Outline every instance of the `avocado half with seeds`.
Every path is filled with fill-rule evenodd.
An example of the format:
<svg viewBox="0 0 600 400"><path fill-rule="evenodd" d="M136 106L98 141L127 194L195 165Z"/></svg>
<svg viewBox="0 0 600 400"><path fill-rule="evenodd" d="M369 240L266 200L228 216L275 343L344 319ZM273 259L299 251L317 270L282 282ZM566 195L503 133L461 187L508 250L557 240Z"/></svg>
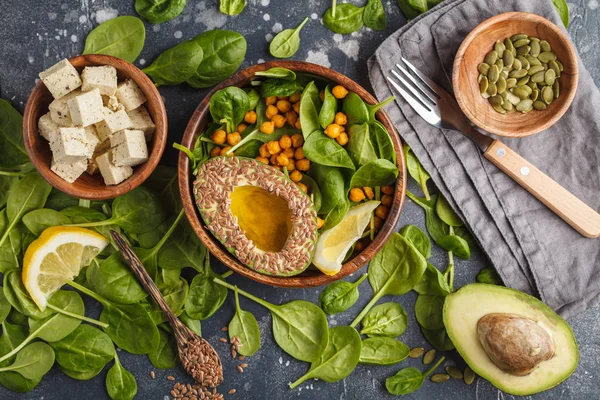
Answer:
<svg viewBox="0 0 600 400"><path fill-rule="evenodd" d="M485 284L470 284L447 296L444 304L443 317L447 332L459 353L474 371L500 389L510 394L526 396L552 388L568 378L576 369L579 358L578 346L570 326L550 308L538 299L518 291L500 286Z"/></svg>
<svg viewBox="0 0 600 400"><path fill-rule="evenodd" d="M317 237L317 215L310 197L280 171L253 159L230 156L212 158L199 167L194 185L194 193L197 206L207 227L212 233L238 260L259 273L276 276L294 276L305 270L311 263Z"/></svg>

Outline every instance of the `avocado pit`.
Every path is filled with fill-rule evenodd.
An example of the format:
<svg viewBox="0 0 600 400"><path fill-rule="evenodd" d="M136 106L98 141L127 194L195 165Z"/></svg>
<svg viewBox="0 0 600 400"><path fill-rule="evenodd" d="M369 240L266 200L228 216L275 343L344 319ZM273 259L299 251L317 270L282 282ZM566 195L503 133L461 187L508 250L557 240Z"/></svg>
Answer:
<svg viewBox="0 0 600 400"><path fill-rule="evenodd" d="M477 324L477 334L480 342L491 361L500 369L510 374L518 376L526 376L534 370L544 361L551 359L555 352L555 345L553 339L546 329L539 325L535 320L515 314L503 313L489 313L480 318Z"/></svg>

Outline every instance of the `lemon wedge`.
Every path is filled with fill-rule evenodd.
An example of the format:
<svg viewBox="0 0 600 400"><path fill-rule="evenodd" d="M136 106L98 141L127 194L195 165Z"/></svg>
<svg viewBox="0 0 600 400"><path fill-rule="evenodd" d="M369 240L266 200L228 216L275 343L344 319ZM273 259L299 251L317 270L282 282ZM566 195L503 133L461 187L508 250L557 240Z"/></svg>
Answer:
<svg viewBox="0 0 600 400"><path fill-rule="evenodd" d="M103 235L88 229L73 227L51 227L43 231L40 236L29 245L24 256L22 276L23 283L33 300L43 312L46 307L48 298L63 286L67 282L74 279L79 273L82 267L89 265L93 258L103 250L110 242Z"/></svg>
<svg viewBox="0 0 600 400"><path fill-rule="evenodd" d="M323 232L319 238L316 247L313 263L318 269L327 275L334 275L340 271L342 266L342 262L347 253L355 242L361 238L365 229L369 223L372 213L380 203L380 201L368 201L351 208L339 224Z"/></svg>

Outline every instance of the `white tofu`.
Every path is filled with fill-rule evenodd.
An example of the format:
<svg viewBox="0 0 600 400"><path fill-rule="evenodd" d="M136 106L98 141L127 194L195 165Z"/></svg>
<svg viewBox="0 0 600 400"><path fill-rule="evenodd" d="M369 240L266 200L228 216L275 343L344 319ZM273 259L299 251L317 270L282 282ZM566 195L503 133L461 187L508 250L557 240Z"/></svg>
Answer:
<svg viewBox="0 0 600 400"><path fill-rule="evenodd" d="M110 150L110 140L106 140L97 144L92 157L88 161L87 168L86 172L91 175L99 173L99 167L95 159Z"/></svg>
<svg viewBox="0 0 600 400"><path fill-rule="evenodd" d="M90 158L92 156L94 148L89 146L88 143L89 137L84 128L63 128L59 128L58 134L51 138L50 147L53 153L53 159L58 163L72 163Z"/></svg>
<svg viewBox="0 0 600 400"><path fill-rule="evenodd" d="M60 126L54 122L51 118L50 113L42 115L38 121L38 131L40 135L45 139L49 141L51 140L51 137L57 134Z"/></svg>
<svg viewBox="0 0 600 400"><path fill-rule="evenodd" d="M117 166L135 166L143 163L148 160L148 150L143 130L128 130L126 129L113 134L110 139L111 143L111 161Z"/></svg>
<svg viewBox="0 0 600 400"><path fill-rule="evenodd" d="M70 114L68 103L69 100L83 93L79 90L75 90L70 93L66 95L59 99L55 99L49 106L49 110L52 121L61 126L65 127L69 127L73 126L73 123Z"/></svg>
<svg viewBox="0 0 600 400"><path fill-rule="evenodd" d="M82 82L78 72L67 59L63 59L63 60L44 71L38 74L40 78L51 93L55 99L59 99L82 85Z"/></svg>
<svg viewBox="0 0 600 400"><path fill-rule="evenodd" d="M114 112L122 110L125 110L124 105L120 104L115 94L111 96L102 96L104 106L109 109L109 110Z"/></svg>
<svg viewBox="0 0 600 400"><path fill-rule="evenodd" d="M51 170L60 177L67 182L72 183L78 179L87 169L87 163L88 163L86 159L82 159L74 162L58 162L53 159L51 166Z"/></svg>
<svg viewBox="0 0 600 400"><path fill-rule="evenodd" d="M141 106L133 110L127 112L132 122L132 127L137 130L141 130L144 132L147 142L151 141L156 128L156 127L148 111L145 106Z"/></svg>
<svg viewBox="0 0 600 400"><path fill-rule="evenodd" d="M141 89L139 87L133 80L129 79L119 83L118 86L116 95L118 100L125 108L125 110L129 111L137 108L147 101L147 100Z"/></svg>
<svg viewBox="0 0 600 400"><path fill-rule="evenodd" d="M104 118L105 114L101 96L98 88L93 90L79 95L67 101L71 119L74 125L85 127L100 121Z"/></svg>
<svg viewBox="0 0 600 400"><path fill-rule="evenodd" d="M118 111L105 116L103 120L95 124L99 139L102 141L109 139L112 134L119 131L126 129L132 128L133 126L132 122L126 111L122 110L123 111Z"/></svg>
<svg viewBox="0 0 600 400"><path fill-rule="evenodd" d="M92 67L85 67L82 72L81 76L82 80L81 90L85 92L98 88L101 95L111 96L115 95L117 88L117 72L115 68L111 66L96 66Z"/></svg>
<svg viewBox="0 0 600 400"><path fill-rule="evenodd" d="M106 185L114 185L118 184L122 182L128 178L133 174L133 169L127 166L123 167L116 166L111 160L109 156L109 151L95 158L95 160Z"/></svg>
<svg viewBox="0 0 600 400"><path fill-rule="evenodd" d="M92 158L95 151L100 142L94 126L90 124L90 126L84 128L85 134L86 153L90 155L88 158Z"/></svg>

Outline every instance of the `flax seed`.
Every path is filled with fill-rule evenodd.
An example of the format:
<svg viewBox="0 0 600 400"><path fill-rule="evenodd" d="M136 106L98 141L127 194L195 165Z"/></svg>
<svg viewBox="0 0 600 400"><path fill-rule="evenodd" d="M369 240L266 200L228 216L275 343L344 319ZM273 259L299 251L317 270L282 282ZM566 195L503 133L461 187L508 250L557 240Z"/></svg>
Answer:
<svg viewBox="0 0 600 400"><path fill-rule="evenodd" d="M247 363L243 363L239 365L243 368L245 368L249 365Z"/></svg>
<svg viewBox="0 0 600 400"><path fill-rule="evenodd" d="M228 394L235 394L236 393L236 389L232 389L228 391Z"/></svg>
<svg viewBox="0 0 600 400"><path fill-rule="evenodd" d="M155 372L153 371L150 372L150 377L153 379L155 379Z"/></svg>
<svg viewBox="0 0 600 400"><path fill-rule="evenodd" d="M228 331L228 327L226 326L225 326L221 328L221 331L226 332Z"/></svg>
<svg viewBox="0 0 600 400"><path fill-rule="evenodd" d="M245 358L245 356L241 355L243 356L238 357L239 362L240 361L243 361Z"/></svg>
<svg viewBox="0 0 600 400"><path fill-rule="evenodd" d="M219 342L220 341L223 343L227 343L227 339L223 338L219 338Z"/></svg>
<svg viewBox="0 0 600 400"><path fill-rule="evenodd" d="M173 381L176 379L172 376L167 376L167 378L169 381Z"/></svg>
<svg viewBox="0 0 600 400"><path fill-rule="evenodd" d="M244 371L242 367L238 365L237 368L237 369L239 373L243 373L243 371Z"/></svg>

